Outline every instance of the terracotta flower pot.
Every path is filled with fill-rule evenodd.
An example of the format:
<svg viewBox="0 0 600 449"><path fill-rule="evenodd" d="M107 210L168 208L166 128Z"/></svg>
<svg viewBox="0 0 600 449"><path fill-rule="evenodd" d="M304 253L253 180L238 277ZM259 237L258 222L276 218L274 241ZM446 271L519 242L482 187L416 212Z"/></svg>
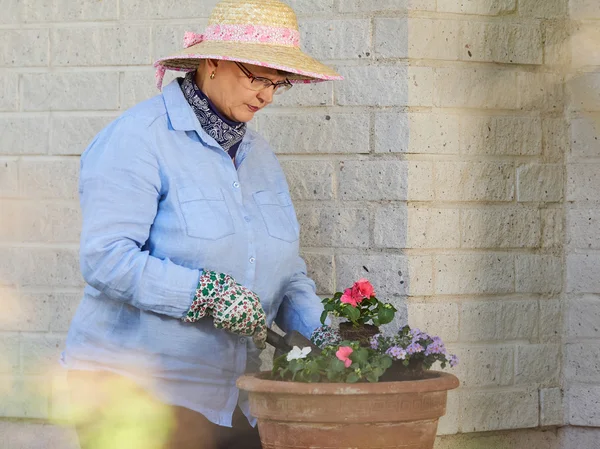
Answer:
<svg viewBox="0 0 600 449"><path fill-rule="evenodd" d="M249 392L251 413L257 418L263 449L338 448L369 449L393 448L433 449L439 418L445 414L447 391L458 387L459 381L454 375L429 370L424 379L411 381L366 383L305 383L270 380L270 371L241 376L237 382L238 387Z"/></svg>

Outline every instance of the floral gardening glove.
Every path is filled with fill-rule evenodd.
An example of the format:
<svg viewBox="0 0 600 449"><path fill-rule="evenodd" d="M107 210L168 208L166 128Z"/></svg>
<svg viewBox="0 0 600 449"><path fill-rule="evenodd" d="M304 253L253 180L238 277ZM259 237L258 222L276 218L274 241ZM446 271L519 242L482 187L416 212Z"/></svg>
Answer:
<svg viewBox="0 0 600 449"><path fill-rule="evenodd" d="M208 315L212 316L214 326L219 329L224 329L236 334L246 336L252 336L253 340L257 347L263 349L265 345L267 331L266 316L258 297L254 292L239 284L229 275L212 271L205 271L200 277L194 300L189 310L183 320L187 322L195 322Z"/></svg>
<svg viewBox="0 0 600 449"><path fill-rule="evenodd" d="M311 342L317 346L322 349L326 346L335 345L341 341L341 337L338 330L329 326L325 325L315 329L312 334L310 338Z"/></svg>

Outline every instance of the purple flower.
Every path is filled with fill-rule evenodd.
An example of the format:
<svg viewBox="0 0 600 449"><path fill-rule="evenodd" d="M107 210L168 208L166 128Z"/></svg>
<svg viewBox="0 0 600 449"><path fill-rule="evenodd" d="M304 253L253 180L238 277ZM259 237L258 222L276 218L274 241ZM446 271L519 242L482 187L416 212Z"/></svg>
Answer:
<svg viewBox="0 0 600 449"><path fill-rule="evenodd" d="M370 338L370 345L371 349L376 350L379 348L379 338L381 334L376 334Z"/></svg>
<svg viewBox="0 0 600 449"><path fill-rule="evenodd" d="M446 354L446 350L445 346L439 337L435 337L434 336L433 341L430 345L428 345L425 351L425 355L427 356L433 354Z"/></svg>
<svg viewBox="0 0 600 449"><path fill-rule="evenodd" d="M458 363L458 357L455 355L451 355L449 361L449 363L451 367L455 367Z"/></svg>
<svg viewBox="0 0 600 449"><path fill-rule="evenodd" d="M395 360L403 360L406 358L407 352L402 348L398 346L391 346L386 352L386 354L390 356Z"/></svg>
<svg viewBox="0 0 600 449"><path fill-rule="evenodd" d="M418 343L412 343L407 347L406 352L409 354L413 354L417 353L425 351L424 350L424 348Z"/></svg>

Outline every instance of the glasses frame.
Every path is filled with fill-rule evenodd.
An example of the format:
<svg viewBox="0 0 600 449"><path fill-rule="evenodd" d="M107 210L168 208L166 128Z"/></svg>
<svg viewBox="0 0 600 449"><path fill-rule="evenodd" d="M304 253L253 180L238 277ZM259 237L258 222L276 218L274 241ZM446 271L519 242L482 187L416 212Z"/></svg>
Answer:
<svg viewBox="0 0 600 449"><path fill-rule="evenodd" d="M272 86L274 90L274 94L280 94L292 88L293 84L286 78L285 81L274 82L268 78L264 77L258 77L254 75L243 65L237 61L233 61L240 69L247 78L251 80L251 84L252 83L257 80L264 83L264 87L256 91L258 92L262 91ZM285 87L285 89L281 90L280 87ZM269 85L266 84L268 81Z"/></svg>

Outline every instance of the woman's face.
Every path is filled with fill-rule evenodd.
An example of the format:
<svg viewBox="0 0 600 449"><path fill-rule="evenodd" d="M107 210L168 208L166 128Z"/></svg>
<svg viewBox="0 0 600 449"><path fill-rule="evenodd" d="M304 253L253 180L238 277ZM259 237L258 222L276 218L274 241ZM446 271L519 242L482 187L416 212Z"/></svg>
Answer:
<svg viewBox="0 0 600 449"><path fill-rule="evenodd" d="M247 77L239 66L230 61L212 61L205 63L198 71L202 80L196 79L198 85L219 110L223 114L229 119L240 122L248 122L253 118L255 113L272 103L274 91L272 86L259 91L251 90L251 80ZM285 81L285 76L280 74L277 70L249 64L242 64L250 73L256 77L268 78L275 83ZM212 80L209 75L214 71L215 76Z"/></svg>

